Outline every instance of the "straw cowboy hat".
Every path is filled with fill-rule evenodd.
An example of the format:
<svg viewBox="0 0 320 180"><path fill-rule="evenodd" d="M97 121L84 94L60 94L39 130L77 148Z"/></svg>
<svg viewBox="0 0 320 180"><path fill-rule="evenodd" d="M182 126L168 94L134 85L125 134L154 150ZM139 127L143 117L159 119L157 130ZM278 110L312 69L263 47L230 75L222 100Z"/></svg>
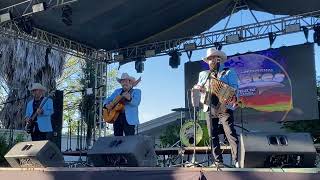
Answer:
<svg viewBox="0 0 320 180"><path fill-rule="evenodd" d="M130 76L126 73L122 73L121 78L117 78L117 80L120 84L121 80L128 79L132 82L136 81L135 80L135 78Z"/></svg>
<svg viewBox="0 0 320 180"><path fill-rule="evenodd" d="M30 91L38 89L39 90L47 91L47 88L42 85L43 84L37 83L32 83L32 85L29 89Z"/></svg>
<svg viewBox="0 0 320 180"><path fill-rule="evenodd" d="M204 61L208 63L208 57L212 56L216 56L220 57L222 62L221 63L225 62L227 59L227 55L222 51L220 51L214 48L210 48L208 49L207 50L207 54L205 58L203 58Z"/></svg>

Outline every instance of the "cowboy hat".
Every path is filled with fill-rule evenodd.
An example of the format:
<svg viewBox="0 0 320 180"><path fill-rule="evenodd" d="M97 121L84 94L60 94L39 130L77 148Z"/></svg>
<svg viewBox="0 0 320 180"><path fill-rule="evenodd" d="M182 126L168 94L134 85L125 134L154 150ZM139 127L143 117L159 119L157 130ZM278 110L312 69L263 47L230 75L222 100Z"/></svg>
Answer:
<svg viewBox="0 0 320 180"><path fill-rule="evenodd" d="M214 48L210 48L208 49L207 50L207 54L205 58L203 58L204 61L208 63L207 60L208 62L208 57L215 56L217 56L221 58L222 63L227 60L227 55L222 51L220 51Z"/></svg>
<svg viewBox="0 0 320 180"><path fill-rule="evenodd" d="M42 90L45 91L48 89L41 84L39 83L32 83L32 85L29 89L30 91L38 89L38 90Z"/></svg>
<svg viewBox="0 0 320 180"><path fill-rule="evenodd" d="M117 80L120 84L121 80L127 79L133 82L135 81L135 78L130 76L126 73L122 73L121 78L117 78Z"/></svg>

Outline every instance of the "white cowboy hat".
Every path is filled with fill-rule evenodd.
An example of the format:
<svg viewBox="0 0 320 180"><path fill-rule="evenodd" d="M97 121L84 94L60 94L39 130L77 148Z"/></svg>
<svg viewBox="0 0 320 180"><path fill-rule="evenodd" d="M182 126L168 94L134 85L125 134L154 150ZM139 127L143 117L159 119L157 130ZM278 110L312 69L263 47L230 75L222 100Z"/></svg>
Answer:
<svg viewBox="0 0 320 180"><path fill-rule="evenodd" d="M121 78L117 78L117 80L120 84L121 80L128 79L133 82L135 81L135 78L130 76L126 73L122 73Z"/></svg>
<svg viewBox="0 0 320 180"><path fill-rule="evenodd" d="M37 83L32 83L32 85L29 89L30 91L38 89L40 90L47 91L47 88L42 85L43 84Z"/></svg>
<svg viewBox="0 0 320 180"><path fill-rule="evenodd" d="M227 60L227 55L222 51L220 51L214 48L210 48L208 49L207 50L207 54L205 58L202 59L206 62L207 62L208 57L212 56L216 56L220 57L222 62L220 63L222 63Z"/></svg>

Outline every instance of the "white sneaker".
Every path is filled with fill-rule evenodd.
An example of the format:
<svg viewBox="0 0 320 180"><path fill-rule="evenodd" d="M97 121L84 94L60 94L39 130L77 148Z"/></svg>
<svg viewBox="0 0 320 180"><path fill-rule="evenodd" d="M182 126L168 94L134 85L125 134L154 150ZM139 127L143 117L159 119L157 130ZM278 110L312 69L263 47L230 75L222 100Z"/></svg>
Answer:
<svg viewBox="0 0 320 180"><path fill-rule="evenodd" d="M235 168L240 168L240 166L238 161L236 161L234 165L235 165Z"/></svg>
<svg viewBox="0 0 320 180"><path fill-rule="evenodd" d="M216 162L212 163L209 167L216 168L224 168L224 164L221 162Z"/></svg>

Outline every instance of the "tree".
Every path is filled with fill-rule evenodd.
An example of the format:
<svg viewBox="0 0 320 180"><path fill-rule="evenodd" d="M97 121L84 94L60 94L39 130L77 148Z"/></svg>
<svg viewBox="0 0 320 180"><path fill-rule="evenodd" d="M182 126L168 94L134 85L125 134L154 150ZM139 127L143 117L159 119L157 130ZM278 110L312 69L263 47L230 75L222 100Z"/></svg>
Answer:
<svg viewBox="0 0 320 180"><path fill-rule="evenodd" d="M64 130L64 133L68 133L70 128L72 134L76 134L78 130L78 124L82 127L82 131L86 130L86 133L83 132L81 135L86 134L86 138L87 146L90 146L93 134L93 129L95 124L94 113L94 108L96 104L94 96L97 90L93 87L95 87L95 79L98 73L108 77L107 86L104 81L103 83L97 81L96 87L97 87L104 92L110 93L117 85L115 78L117 75L117 70L113 67L109 67L107 72L106 68L97 69L97 63L92 61L86 61L82 59L71 56L67 56L63 74L58 81L58 88L64 91L64 124L68 127L68 131ZM93 94L86 94L86 88L93 88Z"/></svg>
<svg viewBox="0 0 320 180"><path fill-rule="evenodd" d="M93 93L92 94L82 93L82 99L79 106L81 114L81 118L83 119L87 126L86 139L86 145L89 146L91 145L92 133L93 128L95 124L94 114L95 114L94 110L95 102L95 97L94 92L95 94L95 89L93 89ZM95 87L95 73L96 75L95 63L91 62L87 62L82 70L84 74L83 78L81 79L81 83L84 89L86 88Z"/></svg>
<svg viewBox="0 0 320 180"><path fill-rule="evenodd" d="M165 130L160 136L160 146L163 147L169 147L176 143L180 138L180 125L179 125L176 123L174 123L165 128Z"/></svg>
<svg viewBox="0 0 320 180"><path fill-rule="evenodd" d="M320 143L320 126L319 119L315 119L317 120L308 120L292 121L283 123L283 128L284 128L292 132L309 132L312 136L314 139L314 143Z"/></svg>
<svg viewBox="0 0 320 180"><path fill-rule="evenodd" d="M0 112L0 125L5 128L24 129L24 113L27 100L30 95L28 88L33 82L37 82L41 83L49 89L47 90L54 90L56 87L56 79L62 74L65 57L65 54L52 49L49 47L40 46L40 45L14 38L0 37L0 50L1 54L0 59L0 75L1 79L5 84L7 88L7 96L6 101L12 102L4 104Z"/></svg>
<svg viewBox="0 0 320 180"><path fill-rule="evenodd" d="M90 109L91 116L87 117L78 110L82 106L81 101L83 93L86 87L94 87L94 74L90 73L90 78L86 77L81 68L87 66L91 63L93 69L96 64L92 62L86 62L85 60L64 54L53 49L17 39L13 39L2 37L0 39L0 94L0 127L7 128L24 129L24 115L26 103L30 95L28 88L33 82L40 82L50 90L59 89L64 91L64 119L68 121L72 118L71 126L74 127L74 121L83 118L86 123L88 138L90 140L92 133L92 129L94 125L92 110L95 104L91 102L91 106L85 106ZM117 72L114 67L110 72L110 75L105 74L112 79L103 90L107 91L112 91L115 86L115 79ZM95 99L91 97L86 97L82 102ZM84 83L89 80L90 84L81 84L81 77ZM11 102L9 103L1 104L3 102Z"/></svg>
<svg viewBox="0 0 320 180"><path fill-rule="evenodd" d="M287 122L284 122L282 128L284 128L290 131L295 132L308 132L312 135L314 139L314 143L320 143L320 124L319 119L315 119L313 120L303 120ZM320 78L318 75L317 80L317 84L316 82L317 88L316 86L318 104L319 106L320 98Z"/></svg>
<svg viewBox="0 0 320 180"><path fill-rule="evenodd" d="M67 129L63 128L63 133L67 133L69 131L69 127L71 130L71 134L76 134L77 130L78 121L80 120L80 116L79 105L81 100L81 96L82 86L80 81L83 73L81 69L84 63L85 65L85 60L78 58L74 56L67 55L65 64L63 68L63 72L62 76L58 79L57 84L57 89L63 90L64 91L63 106L63 121L64 127L67 127L68 131Z"/></svg>

